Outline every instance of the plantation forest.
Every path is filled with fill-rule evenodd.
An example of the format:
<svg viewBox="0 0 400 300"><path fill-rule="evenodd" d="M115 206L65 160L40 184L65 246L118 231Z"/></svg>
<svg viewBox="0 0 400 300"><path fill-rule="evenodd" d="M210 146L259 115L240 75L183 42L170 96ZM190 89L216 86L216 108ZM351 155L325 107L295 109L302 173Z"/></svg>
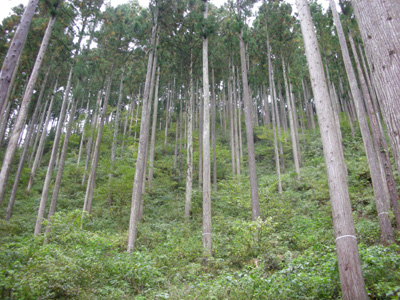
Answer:
<svg viewBox="0 0 400 300"><path fill-rule="evenodd" d="M133 0L112 7L109 0L29 0L25 6L16 2L11 14L0 25L0 233L0 299L301 299L400 299L400 211L399 206L400 166L400 1L368 0L228 0L220 7L207 0L151 0L147 8Z"/></svg>

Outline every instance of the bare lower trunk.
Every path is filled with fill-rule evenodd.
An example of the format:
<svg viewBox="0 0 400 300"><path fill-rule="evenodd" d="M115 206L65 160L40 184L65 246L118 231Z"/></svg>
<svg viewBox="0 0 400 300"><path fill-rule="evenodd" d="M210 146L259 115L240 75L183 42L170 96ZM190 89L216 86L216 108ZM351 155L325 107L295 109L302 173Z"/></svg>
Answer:
<svg viewBox="0 0 400 300"><path fill-rule="evenodd" d="M34 235L37 235L41 233L43 219L46 207L46 204L50 187L52 175L56 160L57 153L61 135L61 133L65 117L67 104L70 90L71 86L73 66L71 66L66 88L65 89L59 120L57 127L50 158L43 187L35 228Z"/></svg>
<svg viewBox="0 0 400 300"><path fill-rule="evenodd" d="M151 136L150 147L149 164L149 168L148 183L150 189L152 186L153 177L154 157L155 145L156 129L157 123L158 101L158 91L159 87L160 71L160 67L158 67L156 83L153 108L153 114L152 127Z"/></svg>
<svg viewBox="0 0 400 300"><path fill-rule="evenodd" d="M354 299L368 299L363 278L354 227L347 183L347 173L342 150L339 146L342 142L338 133L339 129L336 122L329 100L329 93L325 78L321 56L307 0L296 0L304 41L311 80L318 116L327 171L332 208L333 222L335 231L337 252L342 292L342 298L347 300Z"/></svg>
<svg viewBox="0 0 400 300"><path fill-rule="evenodd" d="M48 25L39 50L35 63L34 67L31 74L22 100L17 119L15 123L8 143L3 162L0 174L0 204L1 204L4 194L8 179L12 161L16 150L19 138L24 126L28 112L29 106L37 79L39 75L40 68L45 55L50 37L55 21L55 17L52 17L49 21ZM3 69L2 74L6 71ZM0 101L0 107L2 104ZM0 111L4 111L2 108Z"/></svg>
<svg viewBox="0 0 400 300"><path fill-rule="evenodd" d="M21 56L24 45L28 34L29 28L39 0L30 0L27 5L21 19L20 23L17 28L8 50L1 69L0 78L0 112L4 112L5 105L13 77L16 72L19 60Z"/></svg>
<svg viewBox="0 0 400 300"><path fill-rule="evenodd" d="M156 45L157 19L157 7L156 9L153 24L151 42L152 49L150 50L149 55L143 99L143 100L139 142L138 152L133 187L131 209L130 214L129 229L128 244L127 251L132 252L133 251L137 235L137 223L138 223L142 194L142 186L144 177L145 165L145 157L147 150L150 122L150 112L147 103L149 100L151 78L154 61L155 50L153 49Z"/></svg>
<svg viewBox="0 0 400 300"><path fill-rule="evenodd" d="M52 197L48 214L48 220L50 221L51 217L55 214L56 206L57 201L64 169L67 152L70 137L73 123L74 123L74 119L77 103L77 101L74 101L71 109L68 123L61 152L60 161L58 165L57 173L54 185ZM45 231L48 235L50 232L51 223L48 223Z"/></svg>
<svg viewBox="0 0 400 300"><path fill-rule="evenodd" d="M368 116L373 135L373 140L376 152L381 165L383 180L382 184L387 184L390 200L396 221L397 228L400 228L400 211L398 201L399 196L397 190L392 167L389 156L389 153L385 137L383 131L380 131L380 127L373 106L364 76L361 67L355 46L351 34L349 34L350 43L352 48L354 58L357 66L361 88L363 93L365 103L367 108ZM377 212L380 214L385 214L385 212Z"/></svg>
<svg viewBox="0 0 400 300"><path fill-rule="evenodd" d="M249 98L248 81L247 79L246 58L243 39L243 28L239 35L240 50L241 66L242 75L243 91L243 97L245 117L248 157L249 171L251 191L251 200L252 216L252 220L256 220L260 216L260 212L258 194L258 189L255 158L254 147L253 129L251 116L252 106Z"/></svg>
<svg viewBox="0 0 400 300"><path fill-rule="evenodd" d="M105 96L102 108L100 124L99 124L98 128L96 141L92 157L92 160L90 174L88 179L85 197L84 203L83 210L90 214L92 206L94 189L95 186L97 170L99 155L101 139L102 139L103 128L106 118L108 101L110 96L114 67L114 62L111 68Z"/></svg>
<svg viewBox="0 0 400 300"><path fill-rule="evenodd" d="M210 154L210 107L209 82L208 59L208 40L207 35L203 35L203 42L202 57L203 67L202 71L203 75L203 94L204 98L203 103L203 154L203 205L203 245L205 258L212 255L211 219L211 199ZM207 19L208 15L208 0L205 1L204 19Z"/></svg>
<svg viewBox="0 0 400 300"><path fill-rule="evenodd" d="M193 183L193 110L194 96L193 73L193 66L192 57L191 55L190 72L190 94L189 101L187 109L187 164L186 179L185 202L185 219L186 223L189 220L191 212L192 187Z"/></svg>

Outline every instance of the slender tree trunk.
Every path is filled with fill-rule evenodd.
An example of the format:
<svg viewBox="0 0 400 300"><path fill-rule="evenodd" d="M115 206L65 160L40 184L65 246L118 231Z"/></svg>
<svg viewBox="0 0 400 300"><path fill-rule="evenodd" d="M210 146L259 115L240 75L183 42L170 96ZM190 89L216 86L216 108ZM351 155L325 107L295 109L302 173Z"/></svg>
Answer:
<svg viewBox="0 0 400 300"><path fill-rule="evenodd" d="M125 65L122 69L121 77L120 82L119 92L117 105L116 114L114 122L114 126L113 139L111 153L111 167L109 175L109 186L107 198L107 204L110 208L111 204L112 196L111 191L111 187L113 176L114 167L116 158L117 141L117 137L119 129L119 122L120 118L121 104L123 92L123 85L125 70Z"/></svg>
<svg viewBox="0 0 400 300"><path fill-rule="evenodd" d="M190 94L188 106L187 111L187 117L188 121L187 126L187 164L186 179L185 202L185 221L188 222L190 217L191 211L192 188L193 182L193 112L194 94L193 71L193 62L191 54L190 71Z"/></svg>
<svg viewBox="0 0 400 300"><path fill-rule="evenodd" d="M251 112L252 108L249 96L246 63L246 58L243 39L243 29L242 27L239 37L240 49L241 67L242 71L243 91L244 110L245 114L246 132L248 154L249 172L250 177L251 195L252 219L255 220L260 216L260 212L258 194L258 189L255 158L254 148L253 129L251 117ZM238 4L238 9L240 9L239 6Z"/></svg>
<svg viewBox="0 0 400 300"><path fill-rule="evenodd" d="M199 159L198 172L199 170L198 177L198 188L200 192L202 186L203 172L203 134L204 130L203 123L204 118L203 113L204 113L203 108L204 106L203 101L204 103L204 98L200 94L199 101L199 114L198 112L199 118Z"/></svg>
<svg viewBox="0 0 400 300"><path fill-rule="evenodd" d="M202 141L203 147L203 198L203 245L205 257L204 258L206 262L207 257L212 255L211 219L211 191L210 144L210 108L209 81L208 58L208 40L207 33L203 33L203 40L202 57L203 67L202 71L203 75L203 124L203 137ZM208 1L205 0L204 19L207 20L208 16Z"/></svg>
<svg viewBox="0 0 400 300"><path fill-rule="evenodd" d="M364 100L367 108L368 116L373 135L373 140L376 152L380 161L383 179L383 184L387 184L390 200L396 221L396 225L399 230L400 226L400 211L398 201L399 196L397 190L392 167L389 156L386 140L384 134L380 129L373 106L364 76L361 67L355 46L351 34L349 34L349 38L353 53L354 58L357 66L361 88L364 96ZM386 212L378 212L380 214L386 214Z"/></svg>
<svg viewBox="0 0 400 300"><path fill-rule="evenodd" d="M10 101L8 101L6 105L6 108L2 115L0 123L0 146L2 146L4 140L5 134L6 129L10 115L11 106L12 102Z"/></svg>
<svg viewBox="0 0 400 300"><path fill-rule="evenodd" d="M294 109L291 102L288 81L286 73L286 68L284 60L282 56L282 65L284 80L286 94L286 98L288 107L289 119L290 131L292 146L293 158L298 182L300 179L300 166L298 153L297 140L295 134L296 136L296 128L294 119L294 115L293 113Z"/></svg>
<svg viewBox="0 0 400 300"><path fill-rule="evenodd" d="M332 206L333 223L335 231L339 270L342 292L342 298L347 300L354 299L368 299L362 274L361 265L357 246L347 183L347 173L342 150L339 146L342 142L338 133L339 129L337 126L329 100L329 93L325 78L321 56L307 0L296 0L305 47L314 96L316 100L316 104L327 170L328 180Z"/></svg>
<svg viewBox="0 0 400 300"><path fill-rule="evenodd" d="M366 153L371 175L379 221L381 232L381 240L384 244L388 244L394 242L394 236L387 209L388 209L386 203L388 203L384 190L384 185L387 183L383 181L378 159L374 150L374 146L368 125L367 117L361 95L360 91L358 87L357 80L354 70L351 64L351 60L343 30L336 8L334 1L330 0L330 5L333 15L339 39L347 75L349 80L351 90L355 103L357 115Z"/></svg>
<svg viewBox="0 0 400 300"><path fill-rule="evenodd" d="M77 166L79 166L82 154L84 141L85 139L86 129L89 116L89 112L90 96L89 94L88 101L86 109L85 118L83 124L82 132L81 137L79 149L77 162Z"/></svg>
<svg viewBox="0 0 400 300"><path fill-rule="evenodd" d="M217 190L217 171L216 152L216 130L215 125L216 127L216 122L215 117L216 119L215 109L216 105L215 84L214 69L212 69L212 90L211 115L211 145L213 153L213 172L212 170L213 178L213 191L216 192Z"/></svg>
<svg viewBox="0 0 400 300"><path fill-rule="evenodd" d="M94 189L95 187L96 178L98 163L100 147L101 139L102 139L103 127L106 120L107 114L107 107L110 96L113 76L114 68L114 62L111 67L110 73L105 96L102 108L101 117L100 123L98 127L96 142L93 153L92 158L91 168L88 180L87 185L84 203L83 210L90 214L92 206Z"/></svg>
<svg viewBox="0 0 400 300"><path fill-rule="evenodd" d="M52 197L48 214L48 220L51 220L51 217L55 215L56 205L57 201L64 169L67 152L70 137L72 128L74 122L74 118L77 104L78 101L74 101L71 109L67 127L62 148L61 153L60 161L58 165L57 173L54 185ZM50 233L51 223L48 223L45 230L46 234Z"/></svg>
<svg viewBox="0 0 400 300"><path fill-rule="evenodd" d="M370 64L372 73L383 114L397 168L400 169L400 107L397 102L400 97L400 85L399 81L400 75L400 2L396 1L377 1L351 0L355 15L366 50L367 57Z"/></svg>
<svg viewBox="0 0 400 300"><path fill-rule="evenodd" d="M280 155L280 163L282 171L282 173L285 173L285 160L283 152L282 138L281 127L281 119L279 111L278 102L278 98L276 95L276 86L273 90L275 94L274 96L275 100L274 105L275 103L275 110L276 122L278 137L278 143ZM280 81L278 79L279 102L283 101L283 100ZM274 70L272 70L273 85L274 84L275 85L274 74Z"/></svg>
<svg viewBox="0 0 400 300"><path fill-rule="evenodd" d="M156 130L157 123L158 103L159 97L158 92L159 88L160 70L160 66L158 66L156 83L154 95L153 114L152 126L151 137L150 147L149 164L149 165L148 185L150 189L152 186L153 177L154 157L155 146Z"/></svg>
<svg viewBox="0 0 400 300"><path fill-rule="evenodd" d="M31 138L32 139L34 128L34 123L36 123L36 119L39 106L40 106L40 102L36 103L36 108L29 126L27 127L29 128L26 136L23 148L23 151L20 157L18 168L15 177L12 189L8 206L6 212L6 216L5 218L7 222L11 217L17 191L25 160L30 143Z"/></svg>
<svg viewBox="0 0 400 300"><path fill-rule="evenodd" d="M56 80L51 98L49 106L47 110L46 120L45 120L42 131L38 147L35 156L30 174L30 177L28 182L27 193L29 193L30 189L31 189L36 172L39 166L39 162L40 162L43 151L45 139L46 139L47 129L50 120L52 107L54 102L55 94L57 90L58 82L58 80Z"/></svg>
<svg viewBox="0 0 400 300"><path fill-rule="evenodd" d="M99 90L97 97L96 106L94 110L92 115L91 126L91 133L89 138L88 139L86 147L86 151L85 168L82 177L81 185L85 185L84 184L86 180L86 176L88 169L92 151L93 139L97 126L98 120L98 116L101 102L101 98L102 90Z"/></svg>
<svg viewBox="0 0 400 300"><path fill-rule="evenodd" d="M29 106L37 79L39 75L40 68L45 54L50 37L55 21L55 17L52 17L49 22L44 36L36 59L35 64L29 79L19 111L17 119L15 123L8 143L1 170L0 175L0 204L1 204L4 194L8 179L12 161L17 147L17 143L25 123L28 111ZM5 72L4 68L2 72ZM2 104L0 102L0 107ZM6 86L3 88L7 88Z"/></svg>
<svg viewBox="0 0 400 300"><path fill-rule="evenodd" d="M234 127L233 138L235 165L236 175L238 175L238 181L240 181L240 155L239 136L239 132L238 103L238 98L240 97L238 93L237 92L236 85L236 81L234 77L235 71L234 65L232 65L233 83L233 91L234 89L233 98L233 103L232 107L233 111L233 121ZM239 86L238 77L237 80L237 88L239 89L240 84Z"/></svg>
<svg viewBox="0 0 400 300"><path fill-rule="evenodd" d="M13 38L9 47L1 69L0 78L0 112L4 112L5 105L13 77L16 71L21 54L26 41L32 19L39 1L40 0L30 0L27 5L21 19Z"/></svg>
<svg viewBox="0 0 400 300"><path fill-rule="evenodd" d="M133 187L131 209L130 214L129 229L128 244L127 251L132 252L133 251L137 235L137 226L141 204L142 188L145 166L145 157L147 150L147 143L149 134L150 120L150 112L148 108L147 101L150 101L149 97L153 62L155 53L157 26L157 8L154 16L151 40L150 44L152 48L150 49L149 54L146 77L143 99L139 143L137 159Z"/></svg>
<svg viewBox="0 0 400 300"><path fill-rule="evenodd" d="M231 154L232 174L233 176L235 173L236 168L235 159L235 147L234 132L235 124L233 116L233 109L235 109L235 108L232 101L232 81L230 77L228 80L228 107L230 130L230 138Z"/></svg>
<svg viewBox="0 0 400 300"><path fill-rule="evenodd" d="M40 234L42 229L42 223L45 211L52 175L56 160L57 152L58 151L61 134L66 112L66 109L70 91L73 71L73 66L72 64L69 74L66 88L65 89L59 120L57 127L50 158L43 187L35 228L34 235Z"/></svg>

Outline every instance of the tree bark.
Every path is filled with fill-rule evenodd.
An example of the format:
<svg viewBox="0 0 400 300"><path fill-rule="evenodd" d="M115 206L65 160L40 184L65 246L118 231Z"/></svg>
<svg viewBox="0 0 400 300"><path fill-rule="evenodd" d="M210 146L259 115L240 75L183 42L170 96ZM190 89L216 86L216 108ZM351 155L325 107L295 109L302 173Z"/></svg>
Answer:
<svg viewBox="0 0 400 300"><path fill-rule="evenodd" d="M54 184L53 192L49 210L48 215L48 220L50 221L52 216L54 216L56 208L56 205L61 184L65 163L67 152L70 137L72 128L74 122L74 118L77 104L77 101L74 101L71 109L67 127L62 148L61 153L60 160L58 165L56 178ZM51 223L48 223L45 230L46 234L50 233Z"/></svg>
<svg viewBox="0 0 400 300"><path fill-rule="evenodd" d="M192 56L191 54L190 71L189 75L190 79L190 94L189 101L187 109L187 161L186 180L185 199L185 222L188 222L190 217L191 211L192 188L193 182L193 112L194 94L193 71L193 63Z"/></svg>
<svg viewBox="0 0 400 300"><path fill-rule="evenodd" d="M42 192L36 223L34 231L34 235L40 234L42 229L42 224L43 218L45 211L52 175L55 164L63 125L65 117L67 104L69 96L71 85L73 70L73 66L72 64L69 74L67 84L65 89L64 94L59 120L57 127L50 158L43 187Z"/></svg>
<svg viewBox="0 0 400 300"><path fill-rule="evenodd" d="M387 184L390 200L396 221L396 225L399 230L400 226L400 211L398 201L399 196L397 190L394 178L392 166L390 161L388 148L383 130L381 131L373 106L364 76L361 67L355 46L351 34L349 34L349 38L358 71L360 83L364 97L364 100L367 108L368 118L369 118L372 131L375 150L381 165L383 180L382 184ZM381 214L387 214L384 212L377 212Z"/></svg>
<svg viewBox="0 0 400 300"><path fill-rule="evenodd" d="M160 66L158 66L156 83L154 95L153 112L152 128L150 146L149 163L148 185L150 189L152 186L153 176L154 158L155 145L156 129L157 123L158 103L159 97L158 92L159 88L160 70Z"/></svg>
<svg viewBox="0 0 400 300"><path fill-rule="evenodd" d="M203 147L203 216L203 246L205 253L205 261L208 256L212 256L211 218L211 184L210 151L210 108L209 81L208 58L208 38L207 33L203 32L203 40L202 57L203 67L202 71L203 75L203 127L203 137L202 141ZM208 1L205 0L204 19L207 20L208 16Z"/></svg>
<svg viewBox="0 0 400 300"><path fill-rule="evenodd" d="M158 8L156 7L153 23L151 42L150 41L151 47L149 54L146 77L143 99L141 119L140 132L138 152L133 187L131 209L130 213L129 230L127 251L131 253L133 251L137 235L137 226L141 203L142 192L142 188L145 166L145 157L147 150L150 122L150 111L147 102L151 100L149 98L153 61L153 57L155 54L157 27L157 13Z"/></svg>
<svg viewBox="0 0 400 300"><path fill-rule="evenodd" d="M400 169L400 107L397 102L400 97L400 85L399 81L400 75L400 2L396 1L379 1L351 0L356 18L366 50L367 57L369 62L379 98L393 153L397 168Z"/></svg>
<svg viewBox="0 0 400 300"><path fill-rule="evenodd" d="M255 158L254 147L253 129L251 116L252 106L249 97L246 63L246 58L244 46L243 35L243 29L242 27L239 35L240 53L241 63L243 90L243 97L245 117L248 155L249 170L251 191L252 220L256 220L260 216L260 212L258 194L258 189ZM239 11L240 9L238 4Z"/></svg>
<svg viewBox="0 0 400 300"><path fill-rule="evenodd" d="M5 105L13 77L16 72L17 66L22 53L23 48L25 44L31 22L37 6L40 0L30 0L27 5L21 19L6 55L1 69L0 78L0 112L4 112Z"/></svg>
<svg viewBox="0 0 400 300"><path fill-rule="evenodd" d="M362 274L361 265L357 246L347 183L347 173L342 149L339 146L342 142L338 133L339 129L335 120L329 99L329 93L325 78L321 56L307 0L296 0L304 41L312 86L315 101L322 139L324 154L327 170L329 189L331 198L333 221L335 231L337 252L342 293L342 298L347 300L354 299L368 299Z"/></svg>
<svg viewBox="0 0 400 300"><path fill-rule="evenodd" d="M8 143L3 162L0 174L0 204L1 204L4 194L8 179L12 161L17 147L17 143L25 123L28 111L29 106L37 79L39 75L40 68L47 48L51 33L54 26L55 21L55 17L52 17L49 22L40 47L38 54L23 97L16 122L15 123ZM6 71L3 69L2 73ZM0 102L0 107L2 104ZM3 88L7 88L6 86Z"/></svg>
<svg viewBox="0 0 400 300"><path fill-rule="evenodd" d="M367 157L375 196L375 200L378 213L378 217L381 231L381 240L385 245L394 242L394 235L387 209L388 200L385 195L384 186L387 183L382 180L382 175L377 155L376 155L369 128L367 118L360 91L358 87L357 80L354 70L351 64L351 60L343 30L336 8L334 1L330 0L330 4L339 39L346 71L349 81L351 90L355 103L357 115Z"/></svg>
<svg viewBox="0 0 400 300"><path fill-rule="evenodd" d="M114 62L111 67L110 73L105 96L102 108L101 117L100 122L98 128L96 141L93 153L90 173L88 179L85 197L84 203L83 210L90 214L92 209L93 195L95 186L99 155L101 139L102 139L103 127L106 120L107 111L107 107L110 96L113 76L114 68Z"/></svg>

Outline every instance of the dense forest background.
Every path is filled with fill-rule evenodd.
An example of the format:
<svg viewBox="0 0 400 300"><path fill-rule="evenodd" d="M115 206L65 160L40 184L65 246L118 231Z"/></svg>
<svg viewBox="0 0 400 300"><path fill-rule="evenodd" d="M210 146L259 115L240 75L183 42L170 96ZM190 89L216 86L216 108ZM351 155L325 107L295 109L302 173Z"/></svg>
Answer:
<svg viewBox="0 0 400 300"><path fill-rule="evenodd" d="M331 2L327 11L316 1L296 0L297 7L282 0L257 1L247 0L227 1L220 9L203 0L153 0L147 8L141 7L136 0L114 7L97 0L30 0L27 6L17 5L0 26L0 59L3 63L0 79L0 160L0 299L400 299L399 196L400 143L399 139L400 113L397 99L400 94L400 4L360 0Z"/></svg>

